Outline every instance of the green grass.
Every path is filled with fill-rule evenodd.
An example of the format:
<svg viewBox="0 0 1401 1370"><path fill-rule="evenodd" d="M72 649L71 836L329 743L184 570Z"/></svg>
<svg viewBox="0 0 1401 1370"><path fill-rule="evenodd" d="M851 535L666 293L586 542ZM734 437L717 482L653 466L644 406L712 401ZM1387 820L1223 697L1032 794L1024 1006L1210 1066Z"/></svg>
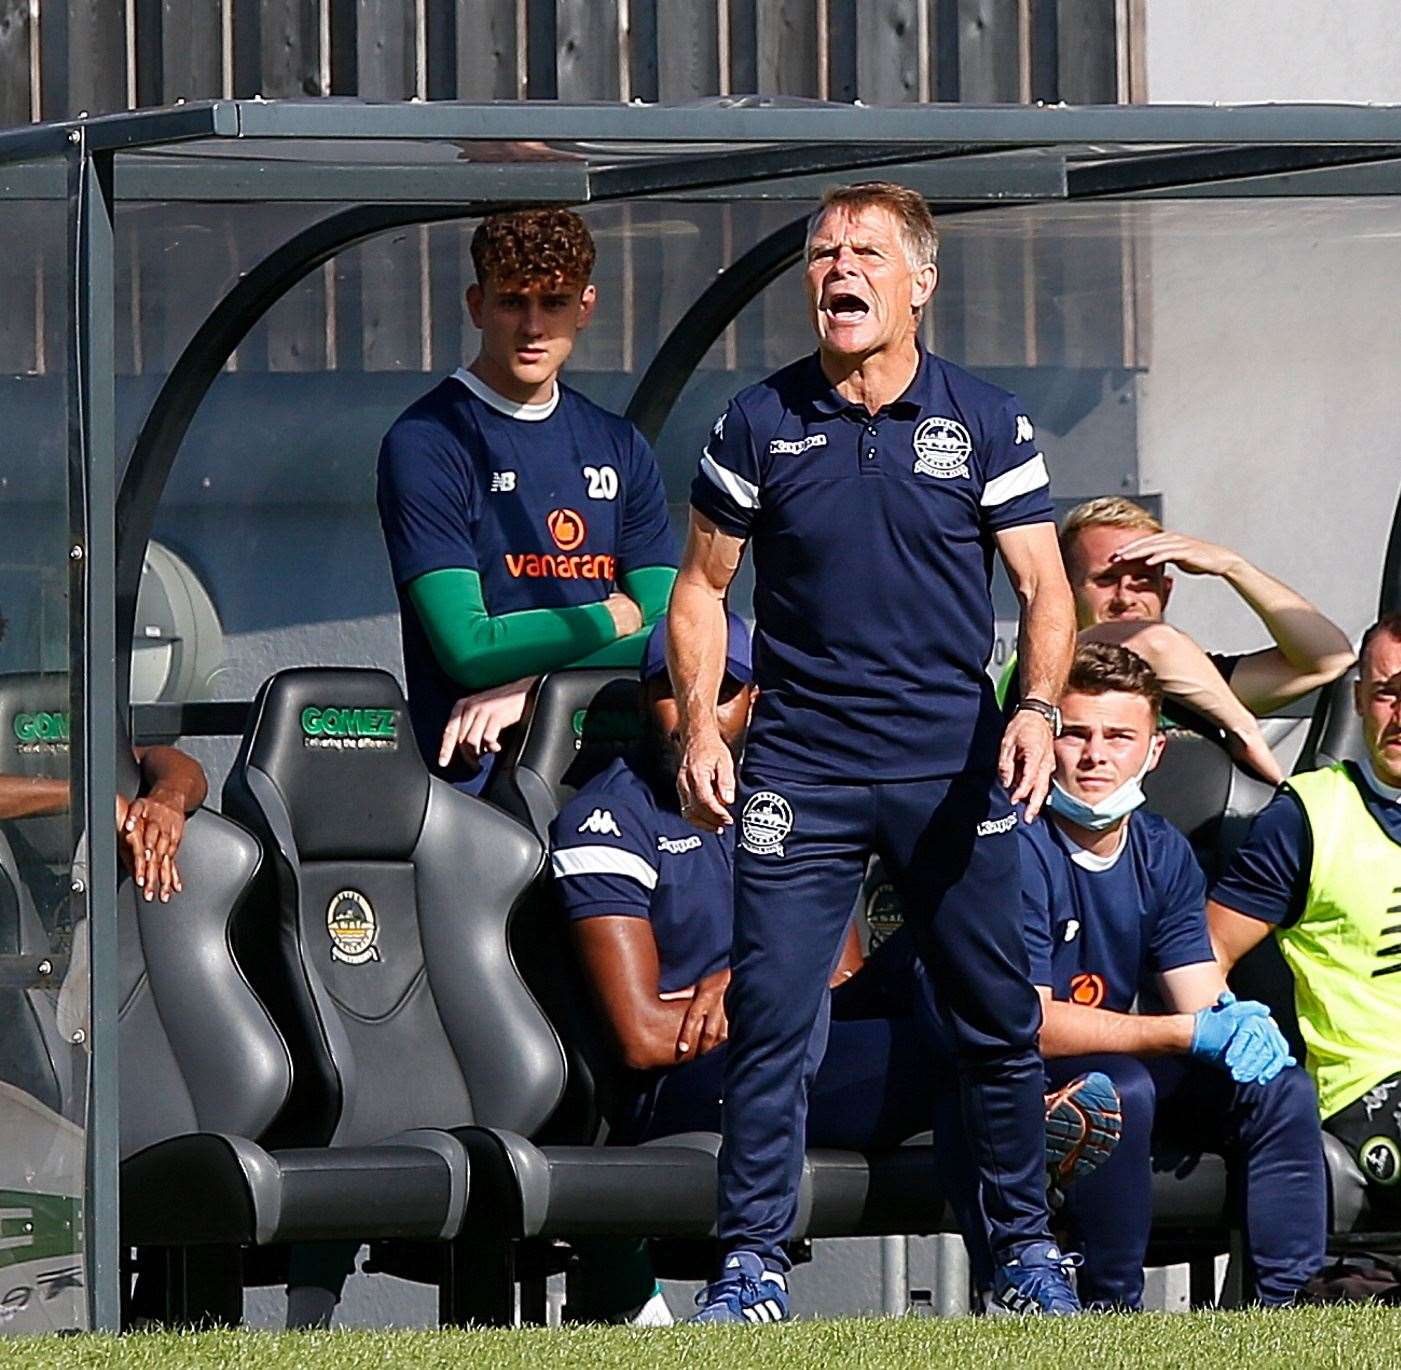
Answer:
<svg viewBox="0 0 1401 1370"><path fill-rule="evenodd" d="M0 1365L55 1370L117 1366L156 1370L178 1367L227 1367L231 1370L434 1368L449 1370L512 1370L516 1367L593 1370L627 1367L680 1367L684 1370L827 1370L831 1367L972 1370L1022 1366L1051 1370L1061 1367L1181 1367L1185 1370L1235 1370L1240 1366L1321 1367L1355 1370L1401 1366L1401 1309L1338 1307L1291 1311L1090 1317L1060 1321L903 1319L814 1322L748 1330L678 1328L646 1331L589 1328L467 1332L337 1332L306 1334L228 1332L0 1339Z"/></svg>

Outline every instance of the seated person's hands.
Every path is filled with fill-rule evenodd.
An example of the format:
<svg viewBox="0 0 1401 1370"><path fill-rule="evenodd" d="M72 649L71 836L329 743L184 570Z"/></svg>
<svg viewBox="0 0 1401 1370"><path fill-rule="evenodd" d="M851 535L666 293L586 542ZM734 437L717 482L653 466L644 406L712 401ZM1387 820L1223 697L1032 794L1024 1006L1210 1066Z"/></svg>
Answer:
<svg viewBox="0 0 1401 1370"><path fill-rule="evenodd" d="M181 800L158 787L145 796L129 802L118 795L116 816L120 855L146 900L151 901L158 895L162 902L168 902L172 893L183 890L176 860L186 821Z"/></svg>
<svg viewBox="0 0 1401 1370"><path fill-rule="evenodd" d="M1255 1001L1238 1001L1230 991L1223 991L1215 1004L1203 1008L1194 1015L1194 1027L1190 1050L1191 1056L1225 1069L1237 1083L1268 1083L1286 1067L1297 1064L1265 1005Z"/></svg>
<svg viewBox="0 0 1401 1370"><path fill-rule="evenodd" d="M695 986L677 1038L677 1061L683 1061L704 1055L727 1040L728 1028L724 1005L724 996L730 980L730 970L726 968L701 979Z"/></svg>
<svg viewBox="0 0 1401 1370"><path fill-rule="evenodd" d="M539 677L530 676L461 698L455 703L444 732L438 757L438 766L443 767L449 764L456 749L470 766L479 766L483 755L501 751L500 735L503 730L519 722L523 716L529 695Z"/></svg>
<svg viewBox="0 0 1401 1370"><path fill-rule="evenodd" d="M627 637L640 631L644 624L644 615L639 605L628 595L620 591L614 591L604 602L619 638Z"/></svg>

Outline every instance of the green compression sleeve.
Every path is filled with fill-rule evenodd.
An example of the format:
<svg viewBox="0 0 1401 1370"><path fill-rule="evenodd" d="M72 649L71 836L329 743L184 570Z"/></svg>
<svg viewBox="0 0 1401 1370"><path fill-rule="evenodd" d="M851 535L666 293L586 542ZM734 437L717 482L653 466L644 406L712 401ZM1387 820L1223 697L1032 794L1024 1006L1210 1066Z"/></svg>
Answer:
<svg viewBox="0 0 1401 1370"><path fill-rule="evenodd" d="M584 605L526 610L493 616L486 613L479 572L454 568L426 573L410 582L406 592L442 669L466 690L477 691L570 665L616 641L616 627L603 601Z"/></svg>
<svg viewBox="0 0 1401 1370"><path fill-rule="evenodd" d="M676 574L675 568L667 567L644 567L623 574L620 579L621 589L638 604L645 620L642 629L626 637L619 638L571 664L580 667L636 667L640 665L645 644L656 622L666 611Z"/></svg>
<svg viewBox="0 0 1401 1370"><path fill-rule="evenodd" d="M645 627L651 626L666 613L673 585L677 575L676 568L661 566L650 566L624 572L620 579L621 589L637 603L642 613Z"/></svg>

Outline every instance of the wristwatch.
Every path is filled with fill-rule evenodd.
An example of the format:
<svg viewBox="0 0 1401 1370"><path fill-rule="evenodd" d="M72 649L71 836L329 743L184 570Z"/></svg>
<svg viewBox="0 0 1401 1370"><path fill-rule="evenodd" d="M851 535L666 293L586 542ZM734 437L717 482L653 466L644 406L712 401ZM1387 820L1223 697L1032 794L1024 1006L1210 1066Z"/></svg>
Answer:
<svg viewBox="0 0 1401 1370"><path fill-rule="evenodd" d="M1052 730L1053 738L1058 738L1062 731L1062 716L1059 707L1039 698L1031 697L1023 697L1016 705L1014 711L1029 710L1042 716L1049 724Z"/></svg>

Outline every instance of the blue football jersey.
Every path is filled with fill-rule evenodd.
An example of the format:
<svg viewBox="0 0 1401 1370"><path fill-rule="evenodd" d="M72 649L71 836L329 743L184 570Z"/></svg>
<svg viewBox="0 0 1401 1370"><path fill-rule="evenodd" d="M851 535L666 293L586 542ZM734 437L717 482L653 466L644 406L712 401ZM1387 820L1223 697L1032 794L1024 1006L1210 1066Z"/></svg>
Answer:
<svg viewBox="0 0 1401 1370"><path fill-rule="evenodd" d="M400 605L409 708L420 751L435 770L439 742L454 701L466 692L441 669L405 590L414 579L449 567L478 571L489 614L592 603L608 598L624 571L677 564L661 476L649 447L631 423L601 408L561 383L552 402L526 406L509 404L465 369L442 382L398 417L383 440L378 463L378 506ZM468 778L456 757L444 774L450 779Z"/></svg>
<svg viewBox="0 0 1401 1370"><path fill-rule="evenodd" d="M918 370L904 395L874 415L840 397L812 354L737 395L711 432L692 489L692 505L726 532L749 541L754 562L755 664L760 691L745 763L767 778L897 780L947 777L968 770L992 771L1002 724L985 667L993 645L992 562L998 531L1053 519L1047 468L1029 420L1013 396L922 350Z"/></svg>
<svg viewBox="0 0 1401 1370"><path fill-rule="evenodd" d="M1023 914L1033 983L1051 988L1055 999L1116 1011L1129 1011L1149 977L1176 968L1215 960L1205 922L1205 879L1186 839L1165 818L1140 810L1129 818L1125 840L1111 858L1096 858L1063 834L1049 815L1017 828L1022 841Z"/></svg>

